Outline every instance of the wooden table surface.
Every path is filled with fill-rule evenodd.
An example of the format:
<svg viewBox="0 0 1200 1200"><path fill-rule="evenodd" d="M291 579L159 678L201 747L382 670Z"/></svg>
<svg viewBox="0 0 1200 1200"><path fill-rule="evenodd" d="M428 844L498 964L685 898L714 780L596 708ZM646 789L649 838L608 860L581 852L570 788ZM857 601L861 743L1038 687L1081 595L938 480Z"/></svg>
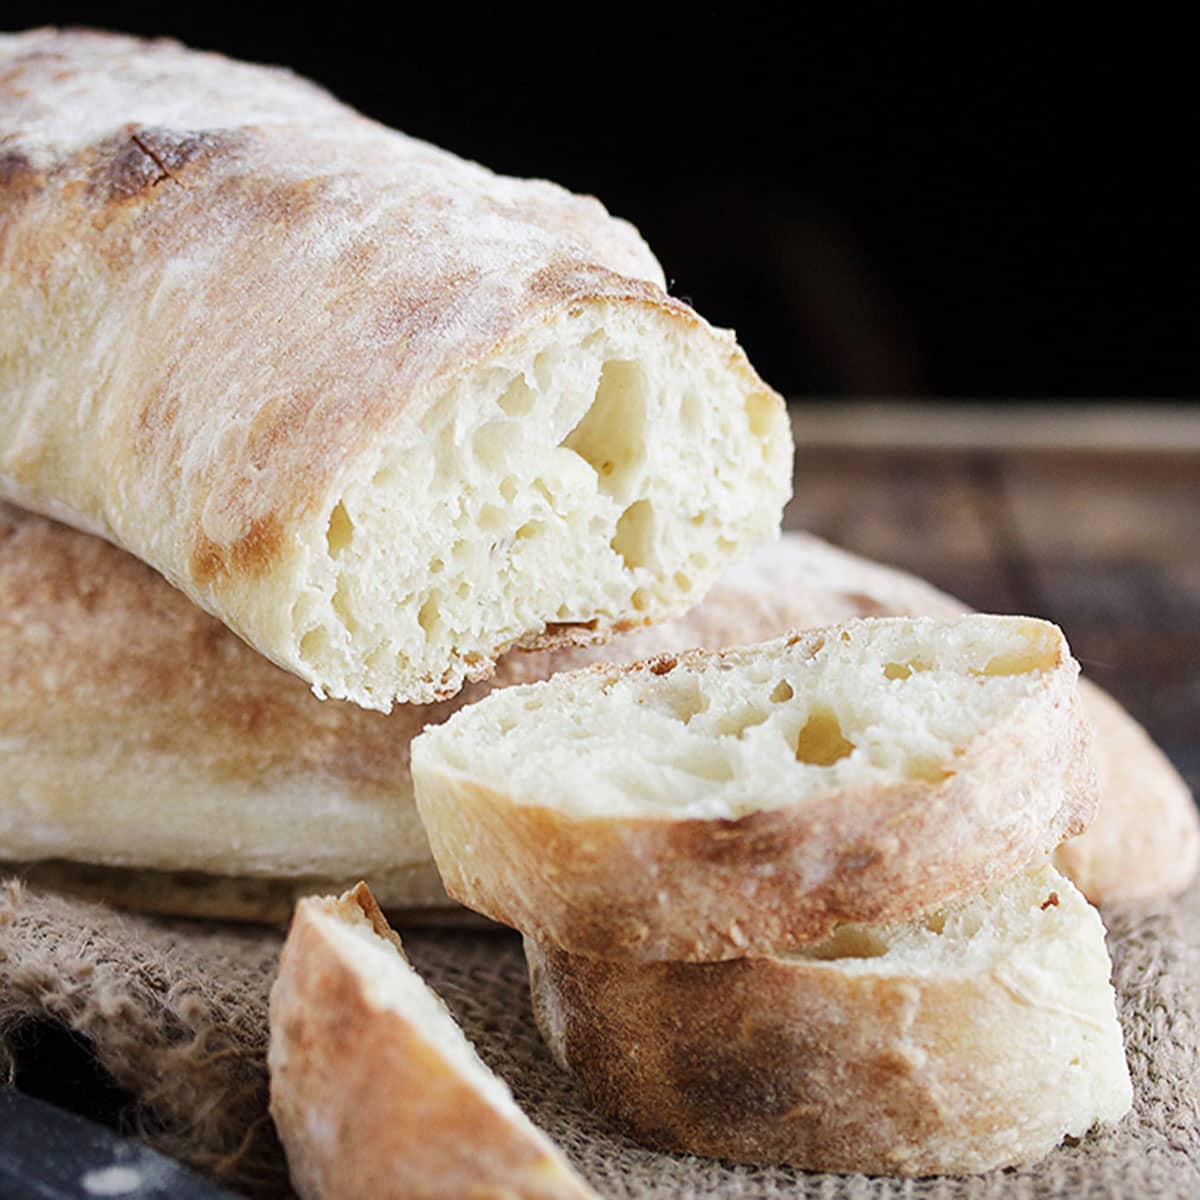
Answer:
<svg viewBox="0 0 1200 1200"><path fill-rule="evenodd" d="M957 415L948 411L905 406L793 407L798 444L794 498L785 517L785 527L809 530L847 549L911 570L981 610L1023 613L1051 618L1063 627L1085 672L1124 703L1161 744L1200 795L1200 413L1128 407L1097 412L998 406Z"/></svg>

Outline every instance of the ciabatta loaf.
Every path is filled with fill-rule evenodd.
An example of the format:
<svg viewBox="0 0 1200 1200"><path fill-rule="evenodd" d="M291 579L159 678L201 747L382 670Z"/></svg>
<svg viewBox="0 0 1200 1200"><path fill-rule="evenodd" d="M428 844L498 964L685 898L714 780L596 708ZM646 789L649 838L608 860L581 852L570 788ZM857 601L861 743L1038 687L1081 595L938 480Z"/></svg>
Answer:
<svg viewBox="0 0 1200 1200"><path fill-rule="evenodd" d="M270 998L270 1048L271 1112L285 1149L292 1182L303 1200L452 1200L459 1197L505 1197L544 1200L594 1200L594 1193L579 1179L559 1151L521 1112L506 1085L484 1065L447 1009L414 971L367 889L361 886L338 899L307 898L298 905Z"/></svg>
<svg viewBox="0 0 1200 1200"><path fill-rule="evenodd" d="M649 959L712 960L771 952L823 938L840 922L893 920L966 896L1010 875L1087 825L1097 804L1087 725L1079 713L1076 665L1058 628L1033 619L976 615L949 620L873 619L808 631L743 649L663 657L627 668L599 667L492 694L414 740L412 765L417 805L448 894L478 911L572 952Z"/></svg>
<svg viewBox="0 0 1200 1200"><path fill-rule="evenodd" d="M240 920L286 920L299 896L342 891L363 877L386 910L449 908L412 801L407 749L414 734L496 687L535 680L601 660L625 664L659 653L766 640L786 630L874 614L957 614L962 606L917 579L839 551L816 538L794 533L758 550L683 618L618 635L605 644L505 655L489 683L468 685L455 699L431 706L398 705L387 718L342 701L317 702L301 681L269 663L136 559L101 540L0 503L0 845L0 872L20 871L34 881L127 907ZM1093 825L1059 849L1055 861L1095 901L1181 891L1194 875L1200 846L1196 809L1182 780L1140 727L1110 697L1083 682L1084 709L1101 731L1095 754L1103 799Z"/></svg>
<svg viewBox="0 0 1200 1200"><path fill-rule="evenodd" d="M632 227L553 184L507 179L370 121L292 74L122 36L41 30L0 39L0 495L107 538L137 554L267 656L326 694L385 711L396 701L426 702L454 695L466 680L484 678L505 648L587 639L691 608L734 557L775 534L791 477L791 434L781 399L760 381L734 340L664 293L660 267Z"/></svg>
<svg viewBox="0 0 1200 1200"><path fill-rule="evenodd" d="M597 1108L638 1140L658 1148L751 1162L782 1162L813 1170L907 1175L964 1174L1034 1162L1067 1137L1081 1137L1096 1123L1116 1123L1131 1105L1131 1091L1100 918L1065 877L1043 865L962 904L898 925L840 927L830 940L795 954L708 964L640 963L579 957L526 938L534 1007L542 1034L560 1063L578 1073Z"/></svg>

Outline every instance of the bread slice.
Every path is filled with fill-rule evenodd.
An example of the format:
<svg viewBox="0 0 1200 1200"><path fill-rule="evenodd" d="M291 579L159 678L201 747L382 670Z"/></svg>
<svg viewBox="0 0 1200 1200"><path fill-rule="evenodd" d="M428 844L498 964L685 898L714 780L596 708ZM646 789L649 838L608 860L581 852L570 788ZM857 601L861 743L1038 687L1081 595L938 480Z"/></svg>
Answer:
<svg viewBox="0 0 1200 1200"><path fill-rule="evenodd" d="M521 1112L506 1085L484 1065L442 1002L417 975L365 886L361 885L339 898L309 898L299 902L271 993L269 1061L272 1115L286 1152L292 1183L303 1200L369 1200L484 1196L580 1200L595 1197L553 1145Z"/></svg>
<svg viewBox="0 0 1200 1200"><path fill-rule="evenodd" d="M703 964L612 962L575 955L526 939L534 1009L545 1040L560 1063L578 1074L597 1108L637 1140L654 1147L747 1162L781 1162L812 1170L906 1175L965 1174L1034 1162L1067 1137L1082 1137L1095 1123L1116 1123L1131 1105L1131 1091L1100 918L1068 880L1042 865L956 906L898 925L840 927L829 941L786 956Z"/></svg>
<svg viewBox="0 0 1200 1200"><path fill-rule="evenodd" d="M843 921L889 921L972 894L1016 871L1088 824L1097 803L1087 724L1080 715L1075 683L1078 669L1058 628L1033 619L974 615L941 622L928 619L872 619L804 632L743 649L663 657L628 668L599 667L496 693L414 740L411 757L417 804L448 894L480 912L577 954L699 961L773 952L822 938Z"/></svg>
<svg viewBox="0 0 1200 1200"><path fill-rule="evenodd" d="M791 479L791 433L782 401L755 373L733 339L666 294L661 269L633 227L550 183L507 179L366 119L293 74L123 36L41 30L0 37L0 72L7 84L0 204L0 495L109 539L142 558L263 653L325 694L377 709L453 696L467 679L485 678L504 649L587 639L681 613L702 597L728 562L776 533Z"/></svg>

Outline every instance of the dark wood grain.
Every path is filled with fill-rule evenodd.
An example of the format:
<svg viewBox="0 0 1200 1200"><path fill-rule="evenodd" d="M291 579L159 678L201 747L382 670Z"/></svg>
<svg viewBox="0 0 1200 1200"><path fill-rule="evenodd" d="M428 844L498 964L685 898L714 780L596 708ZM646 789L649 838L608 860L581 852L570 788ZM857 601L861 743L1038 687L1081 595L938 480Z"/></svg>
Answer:
<svg viewBox="0 0 1200 1200"><path fill-rule="evenodd" d="M1087 673L1126 704L1167 750L1196 793L1200 786L1200 453L1130 453L1068 449L906 448L902 450L826 445L798 450L795 495L784 522L788 528L805 528L846 548L912 570L981 610L1042 615L1062 625Z"/></svg>

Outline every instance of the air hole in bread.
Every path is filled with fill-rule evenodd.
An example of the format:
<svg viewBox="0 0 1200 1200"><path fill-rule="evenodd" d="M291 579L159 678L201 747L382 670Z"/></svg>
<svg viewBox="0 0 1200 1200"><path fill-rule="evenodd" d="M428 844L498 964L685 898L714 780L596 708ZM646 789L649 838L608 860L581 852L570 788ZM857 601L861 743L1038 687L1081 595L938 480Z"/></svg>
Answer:
<svg viewBox="0 0 1200 1200"><path fill-rule="evenodd" d="M630 493L646 457L644 434L646 419L646 397L647 385L644 370L638 362L610 360L603 365L593 403L562 444L583 458L597 473L600 491L621 501Z"/></svg>
<svg viewBox="0 0 1200 1200"><path fill-rule="evenodd" d="M498 401L499 408L510 417L519 417L527 415L533 408L536 397L534 391L529 386L523 376L516 376L509 385Z"/></svg>
<svg viewBox="0 0 1200 1200"><path fill-rule="evenodd" d="M503 530L508 523L504 511L495 505L485 503L480 510L478 520L480 530L493 533Z"/></svg>
<svg viewBox="0 0 1200 1200"><path fill-rule="evenodd" d="M500 496L507 502L511 503L515 498L518 493L519 489L517 482L513 477L509 476L504 479L500 485Z"/></svg>
<svg viewBox="0 0 1200 1200"><path fill-rule="evenodd" d="M807 721L798 734L795 750L795 757L799 761L818 766L828 766L850 755L855 748L855 744L846 738L836 715L830 709L818 708L811 712Z"/></svg>
<svg viewBox="0 0 1200 1200"><path fill-rule="evenodd" d="M329 519L326 537L328 549L331 556L336 557L346 549L352 541L354 526L343 504L340 502L334 506Z"/></svg>
<svg viewBox="0 0 1200 1200"><path fill-rule="evenodd" d="M885 938L875 931L861 926L846 925L839 928L825 941L794 952L796 956L821 961L830 961L844 959L857 959L882 957L888 953L889 945Z"/></svg>
<svg viewBox="0 0 1200 1200"><path fill-rule="evenodd" d="M538 387L544 391L550 386L557 368L560 355L554 350L544 350L536 355L533 366L534 374Z"/></svg>
<svg viewBox="0 0 1200 1200"><path fill-rule="evenodd" d="M316 627L305 633L301 639L299 647L300 657L306 661L319 660L329 649L329 637L327 631L324 627Z"/></svg>
<svg viewBox="0 0 1200 1200"><path fill-rule="evenodd" d="M1005 653L993 657L982 670L971 670L971 674L981 676L1011 676L1055 669L1058 664L1056 653L1038 649L1031 646L1029 650Z"/></svg>
<svg viewBox="0 0 1200 1200"><path fill-rule="evenodd" d="M915 673L928 671L932 669L932 663L919 659L907 662L889 662L884 666L883 674L888 680L899 679L906 679Z"/></svg>
<svg viewBox="0 0 1200 1200"><path fill-rule="evenodd" d="M632 607L639 612L644 612L651 606L651 596L647 589L643 588L638 588L633 593L631 597Z"/></svg>
<svg viewBox="0 0 1200 1200"><path fill-rule="evenodd" d="M680 672L678 686L669 689L662 695L667 714L686 724L699 714L707 709L710 700L702 692L697 679Z"/></svg>
<svg viewBox="0 0 1200 1200"><path fill-rule="evenodd" d="M545 527L544 522L534 520L526 522L517 529L515 533L515 538L519 540L525 540L533 538L543 532Z"/></svg>
<svg viewBox="0 0 1200 1200"><path fill-rule="evenodd" d="M764 437L770 430L774 422L774 406L772 397L766 393L759 392L751 395L746 401L745 410L751 432L757 437Z"/></svg>
<svg viewBox="0 0 1200 1200"><path fill-rule="evenodd" d="M612 549L620 555L628 568L632 569L646 565L652 561L654 518L653 506L649 500L642 499L629 506L620 517L611 544Z"/></svg>
<svg viewBox="0 0 1200 1200"><path fill-rule="evenodd" d="M791 700L794 696L794 690L787 680L780 680L770 694L769 698L772 703L783 703Z"/></svg>
<svg viewBox="0 0 1200 1200"><path fill-rule="evenodd" d="M684 572L676 572L673 577L675 584L681 591L686 592L691 590L692 584L690 578Z"/></svg>
<svg viewBox="0 0 1200 1200"><path fill-rule="evenodd" d="M439 617L439 604L436 594L426 599L418 612L418 623L427 635L431 635L436 628Z"/></svg>

